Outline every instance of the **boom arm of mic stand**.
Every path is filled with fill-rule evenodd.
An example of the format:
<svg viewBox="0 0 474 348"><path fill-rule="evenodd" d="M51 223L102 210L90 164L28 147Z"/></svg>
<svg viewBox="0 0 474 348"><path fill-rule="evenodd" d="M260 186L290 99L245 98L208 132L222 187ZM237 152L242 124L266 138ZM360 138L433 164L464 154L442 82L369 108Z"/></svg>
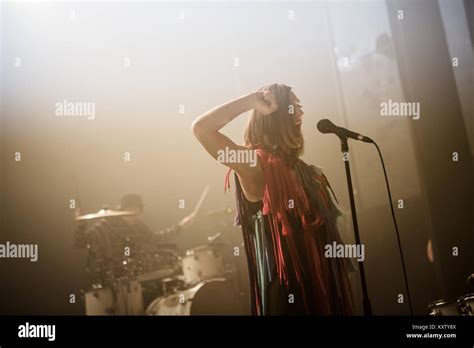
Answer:
<svg viewBox="0 0 474 348"><path fill-rule="evenodd" d="M351 208L351 212L356 244L360 245L360 238L357 217L354 196L351 175L350 169L349 158L344 158L345 168L349 194ZM368 294L366 279L365 275L364 260L359 263L360 276L363 296L363 310L365 316L371 316L372 312L371 303ZM341 151L343 155L349 153L348 138L346 137L340 137L341 143Z"/></svg>

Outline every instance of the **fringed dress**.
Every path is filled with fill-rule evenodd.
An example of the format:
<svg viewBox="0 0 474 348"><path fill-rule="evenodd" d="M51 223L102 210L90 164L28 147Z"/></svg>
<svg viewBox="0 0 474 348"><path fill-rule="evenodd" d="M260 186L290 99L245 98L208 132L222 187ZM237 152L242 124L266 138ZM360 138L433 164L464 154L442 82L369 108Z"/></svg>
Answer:
<svg viewBox="0 0 474 348"><path fill-rule="evenodd" d="M348 273L355 270L351 260L346 258L325 258L325 246L334 242L343 244L337 228L336 219L341 213L334 201L335 197L327 179L321 169L298 160L292 167L275 155L270 154L261 149L256 149L264 172L265 183L263 200L256 202L249 202L245 197L237 175L235 175L237 208L235 225L241 225L248 264L252 311L253 315L353 315L354 307ZM225 178L225 189L230 188L230 168Z"/></svg>

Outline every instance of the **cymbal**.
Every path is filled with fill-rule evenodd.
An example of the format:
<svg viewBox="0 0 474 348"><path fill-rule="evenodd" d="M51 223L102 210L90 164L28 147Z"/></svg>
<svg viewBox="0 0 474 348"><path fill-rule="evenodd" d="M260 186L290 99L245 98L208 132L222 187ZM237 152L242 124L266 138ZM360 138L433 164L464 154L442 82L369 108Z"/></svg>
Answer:
<svg viewBox="0 0 474 348"><path fill-rule="evenodd" d="M76 221L91 220L96 219L114 217L121 216L138 215L134 212L126 211L116 211L108 209L102 209L95 213L87 214L79 216L78 215L75 219Z"/></svg>

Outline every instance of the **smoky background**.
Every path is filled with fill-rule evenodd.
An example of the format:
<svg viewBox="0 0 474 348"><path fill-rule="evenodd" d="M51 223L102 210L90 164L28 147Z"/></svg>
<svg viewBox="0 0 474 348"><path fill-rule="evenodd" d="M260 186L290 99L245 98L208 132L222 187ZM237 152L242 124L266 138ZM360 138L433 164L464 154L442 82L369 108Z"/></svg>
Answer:
<svg viewBox="0 0 474 348"><path fill-rule="evenodd" d="M95 212L106 204L115 207L124 193L141 193L146 206L142 219L155 231L173 225L192 211L205 185L212 187L201 209L206 213L227 207L235 208L233 191L224 195L225 168L207 155L190 131L192 121L204 111L273 82L289 84L302 102L304 113L305 161L323 167L346 214L341 224L344 241L353 243L348 194L338 138L316 132L316 123L322 117L375 139L383 152L395 203L403 198L405 208L396 210L405 256L412 299L416 313L425 315L427 302L461 292L462 284L450 289L450 279L437 264L453 247L442 237L450 234L450 230L436 231L434 204L444 205L427 193L426 177L448 177L451 184L459 179L444 172L461 138L464 164L458 177L461 182L472 173L473 136L472 109L472 44L464 1L419 1L417 7L435 7L436 16L415 18L407 2L319 2L147 2L29 3L1 2L1 103L0 242L39 244L39 261L1 259L0 314L81 314L84 310L79 291L87 286L86 250L73 249L74 213L68 202L79 197L82 211ZM365 246L366 273L374 314L408 314L407 304L397 304L397 295L406 291L382 171L375 148L363 143L350 142L352 169L361 238ZM454 84L425 98L409 100L421 103L421 120L404 117L381 117L380 103L387 100L404 101L409 83L404 80L400 51L392 36L397 9L404 7L407 17L441 29L433 41L428 35L421 50L435 50L441 58L457 55L462 63L457 70L445 63L445 73L410 77L417 80L442 84L448 74ZM455 96L441 117L459 119L457 131L450 133L441 141L452 152L440 153L437 171L421 163L422 152L413 127L425 124L427 133L439 120L432 117L425 105L453 92ZM241 246L240 228L200 223L172 239L182 251L205 243L207 237L220 232L232 235L234 243ZM95 102L96 118L55 116L56 102ZM224 128L223 132L241 144L248 115L242 115ZM444 203L447 210L472 213L472 190L469 195ZM461 220L456 245L468 247L472 241L472 224ZM425 249L430 238L435 242L435 265L428 261ZM464 252L459 272L466 273L474 260ZM352 274L356 301L361 312L358 274ZM437 73L438 62L435 58L422 62ZM69 303L69 294L76 294L76 304ZM445 42L445 50L440 52L436 42ZM130 152L131 162L124 162L124 152ZM21 162L15 162L15 152L21 152ZM178 207L179 199L186 201L184 210ZM21 59L21 67L15 66L16 57ZM445 195L456 194L445 187Z"/></svg>

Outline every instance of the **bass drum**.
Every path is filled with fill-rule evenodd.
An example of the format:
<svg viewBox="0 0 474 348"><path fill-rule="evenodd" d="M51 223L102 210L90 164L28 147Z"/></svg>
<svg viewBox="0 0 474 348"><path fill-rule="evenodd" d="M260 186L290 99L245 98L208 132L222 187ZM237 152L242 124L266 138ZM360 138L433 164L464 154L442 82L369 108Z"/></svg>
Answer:
<svg viewBox="0 0 474 348"><path fill-rule="evenodd" d="M143 299L143 293L141 285L136 281L125 281L121 280L114 289L107 287L91 290L85 293L85 307L86 315L91 316L100 315L98 316L109 315L143 315L144 310Z"/></svg>
<svg viewBox="0 0 474 348"><path fill-rule="evenodd" d="M240 296L230 282L223 278L216 278L199 283L191 288L178 291L170 295L164 296L157 299L150 304L146 311L146 315L167 315L171 316L178 315L246 315L245 304L241 295Z"/></svg>

